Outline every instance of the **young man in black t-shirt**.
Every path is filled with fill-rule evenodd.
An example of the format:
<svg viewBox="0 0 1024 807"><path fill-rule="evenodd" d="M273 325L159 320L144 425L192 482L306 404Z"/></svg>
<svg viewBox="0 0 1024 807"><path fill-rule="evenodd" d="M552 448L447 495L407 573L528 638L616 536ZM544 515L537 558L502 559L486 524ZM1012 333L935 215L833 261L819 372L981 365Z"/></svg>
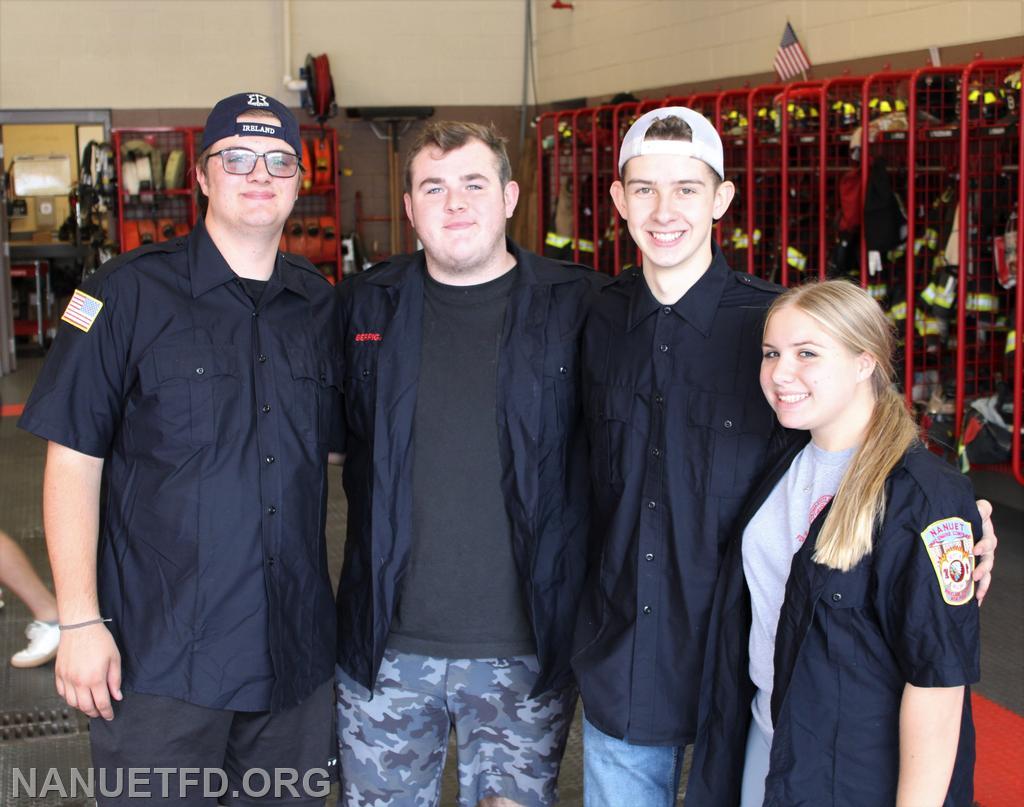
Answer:
<svg viewBox="0 0 1024 807"><path fill-rule="evenodd" d="M585 567L588 502L577 389L577 337L596 274L526 252L505 238L505 225L519 198L502 139L491 127L439 121L421 131L407 160L405 205L424 251L394 258L340 285L341 341L345 355L345 484L349 505L346 557L338 594L339 648L337 675L342 804L437 802L449 731L454 727L458 746L460 804L545 806L555 802L558 770L576 700L568 659L576 607Z"/></svg>

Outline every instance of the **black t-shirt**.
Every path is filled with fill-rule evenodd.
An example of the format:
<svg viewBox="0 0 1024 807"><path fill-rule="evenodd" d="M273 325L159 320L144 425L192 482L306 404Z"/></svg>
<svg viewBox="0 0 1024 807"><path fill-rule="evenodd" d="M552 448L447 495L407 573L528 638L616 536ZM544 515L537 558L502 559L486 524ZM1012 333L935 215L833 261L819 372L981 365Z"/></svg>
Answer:
<svg viewBox="0 0 1024 807"><path fill-rule="evenodd" d="M496 376L499 343L516 269L490 282L466 287L444 285L426 276L421 364L413 433L413 547L402 583L388 645L400 651L447 658L480 658L534 653L534 646L511 544L511 529L502 491L497 423Z"/></svg>
<svg viewBox="0 0 1024 807"><path fill-rule="evenodd" d="M239 277L239 280L248 297L252 300L254 306L258 304L263 293L269 282L268 280L261 280L243 277Z"/></svg>

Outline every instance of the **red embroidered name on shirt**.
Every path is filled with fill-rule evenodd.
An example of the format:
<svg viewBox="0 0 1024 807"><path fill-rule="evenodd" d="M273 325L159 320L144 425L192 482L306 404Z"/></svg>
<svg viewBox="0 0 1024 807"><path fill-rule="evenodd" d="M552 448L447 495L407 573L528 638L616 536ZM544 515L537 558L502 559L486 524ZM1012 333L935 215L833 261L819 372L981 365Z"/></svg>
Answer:
<svg viewBox="0 0 1024 807"><path fill-rule="evenodd" d="M369 341L377 342L381 341L381 334L367 332L369 333L359 333L355 335L354 340L356 342L371 342Z"/></svg>

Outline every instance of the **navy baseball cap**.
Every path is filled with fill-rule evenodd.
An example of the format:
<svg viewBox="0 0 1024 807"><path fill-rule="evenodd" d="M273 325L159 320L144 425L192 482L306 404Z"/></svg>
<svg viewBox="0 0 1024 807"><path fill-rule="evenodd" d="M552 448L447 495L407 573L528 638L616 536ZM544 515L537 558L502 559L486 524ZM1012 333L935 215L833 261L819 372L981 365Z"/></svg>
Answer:
<svg viewBox="0 0 1024 807"><path fill-rule="evenodd" d="M259 136L277 138L282 140L292 147L296 154L301 156L302 144L299 125L295 117L285 105L273 98L260 93L240 93L221 100L213 108L208 116L203 134L200 151L204 151L220 139L237 135L244 136ZM279 127L266 120L239 123L238 117L257 110L265 110L271 113L282 123Z"/></svg>

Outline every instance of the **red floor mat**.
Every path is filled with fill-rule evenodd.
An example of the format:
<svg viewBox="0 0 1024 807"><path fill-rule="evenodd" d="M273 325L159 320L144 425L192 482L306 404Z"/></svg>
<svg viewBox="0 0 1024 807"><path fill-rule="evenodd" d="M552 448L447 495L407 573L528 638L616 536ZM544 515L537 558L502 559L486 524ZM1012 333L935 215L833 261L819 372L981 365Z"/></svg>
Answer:
<svg viewBox="0 0 1024 807"><path fill-rule="evenodd" d="M1005 708L973 692L972 704L976 735L977 760L975 771L975 802L982 807L1018 807L1024 803L1024 718Z"/></svg>

